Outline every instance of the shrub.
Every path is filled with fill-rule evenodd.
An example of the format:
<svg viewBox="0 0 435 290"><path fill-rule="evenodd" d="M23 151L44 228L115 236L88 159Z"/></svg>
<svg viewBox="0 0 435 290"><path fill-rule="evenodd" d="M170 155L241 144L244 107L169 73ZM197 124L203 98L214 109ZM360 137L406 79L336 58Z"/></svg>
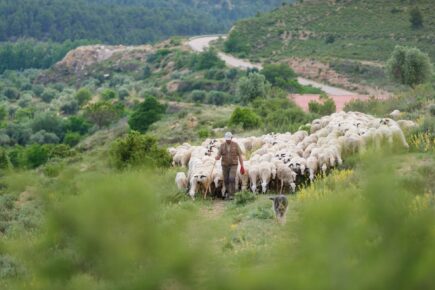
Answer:
<svg viewBox="0 0 435 290"><path fill-rule="evenodd" d="M37 84L32 86L32 90L35 95L35 96L39 97L43 94L44 90L44 86Z"/></svg>
<svg viewBox="0 0 435 290"><path fill-rule="evenodd" d="M206 98L207 92L202 90L193 90L191 94L191 98L193 102L198 103L204 103Z"/></svg>
<svg viewBox="0 0 435 290"><path fill-rule="evenodd" d="M34 144L26 148L24 153L25 157L25 163L27 167L31 169L39 167L39 166L44 164L48 161L49 157L49 150L47 146L38 144Z"/></svg>
<svg viewBox="0 0 435 290"><path fill-rule="evenodd" d="M43 166L42 171L45 176L53 178L58 176L62 170L64 166L62 162L49 162Z"/></svg>
<svg viewBox="0 0 435 290"><path fill-rule="evenodd" d="M103 99L103 100L108 101L116 98L116 92L113 90L109 89L105 89L101 94L101 95Z"/></svg>
<svg viewBox="0 0 435 290"><path fill-rule="evenodd" d="M31 125L33 132L45 131L49 133L53 133L57 135L60 139L62 139L65 133L64 128L64 123L63 119L53 114L49 113L43 113L36 116Z"/></svg>
<svg viewBox="0 0 435 290"><path fill-rule="evenodd" d="M273 85L271 86L275 86L287 89L289 85L289 81L297 79L296 78L296 74L288 65L284 64L266 64L262 70L261 69L261 74L262 74L267 78L265 79Z"/></svg>
<svg viewBox="0 0 435 290"><path fill-rule="evenodd" d="M414 87L419 84L429 81L432 75L432 68L429 56L421 51L417 48L412 48L400 46L396 46L389 60L387 61L386 70L391 79L397 82Z"/></svg>
<svg viewBox="0 0 435 290"><path fill-rule="evenodd" d="M91 100L92 96L92 92L87 88L80 88L75 95L75 98L80 106L84 105L85 104Z"/></svg>
<svg viewBox="0 0 435 290"><path fill-rule="evenodd" d="M414 7L414 8L410 10L410 19L411 27L414 29L418 29L423 27L423 16L418 7Z"/></svg>
<svg viewBox="0 0 435 290"><path fill-rule="evenodd" d="M200 139L204 139L212 136L212 131L207 128L201 128L198 132L198 136Z"/></svg>
<svg viewBox="0 0 435 290"><path fill-rule="evenodd" d="M317 114L323 116L332 114L332 113L336 112L336 107L335 103L332 98L326 95L321 95L320 100L320 102L314 101L310 101L309 104L309 112Z"/></svg>
<svg viewBox="0 0 435 290"><path fill-rule="evenodd" d="M117 139L112 145L110 152L111 159L114 166L118 169L122 169L135 166L146 165L146 164L161 167L169 167L171 163L172 158L165 148L159 148L157 141L154 137L143 135L136 131L132 131L125 137Z"/></svg>
<svg viewBox="0 0 435 290"><path fill-rule="evenodd" d="M164 114L166 110L166 106L159 103L156 98L152 97L147 97L145 101L138 106L133 113L129 119L128 122L132 130L135 130L143 133L147 131L150 125L160 120Z"/></svg>
<svg viewBox="0 0 435 290"><path fill-rule="evenodd" d="M216 51L210 49L208 50L194 55L192 59L191 65L190 65L193 70L206 70L214 68L223 68L225 67L225 63L220 59L216 52Z"/></svg>
<svg viewBox="0 0 435 290"><path fill-rule="evenodd" d="M226 93L218 91L210 91L208 94L207 99L207 103L219 106L223 105L226 101L228 97L228 96Z"/></svg>
<svg viewBox="0 0 435 290"><path fill-rule="evenodd" d="M230 119L229 124L231 126L236 126L240 125L245 129L252 129L257 127L260 126L261 122L260 117L254 112L251 109L247 108L243 108L237 107L233 112Z"/></svg>
<svg viewBox="0 0 435 290"><path fill-rule="evenodd" d="M249 76L240 78L237 84L237 95L239 99L242 103L246 104L258 98L265 98L270 85L266 80L265 76L261 74L255 73L251 73Z"/></svg>
<svg viewBox="0 0 435 290"><path fill-rule="evenodd" d="M325 40L326 45L327 44L331 44L335 42L335 36L333 35L328 35Z"/></svg>
<svg viewBox="0 0 435 290"><path fill-rule="evenodd" d="M19 99L20 95L20 93L16 88L12 87L8 87L3 90L3 95L10 100L15 100Z"/></svg>
<svg viewBox="0 0 435 290"><path fill-rule="evenodd" d="M81 137L80 133L76 132L67 132L67 133L64 138L63 143L69 145L70 147L74 147L76 145L80 142Z"/></svg>
<svg viewBox="0 0 435 290"><path fill-rule="evenodd" d="M255 201L256 197L256 194L250 191L240 191L235 194L235 203L238 205L244 205L251 202Z"/></svg>
<svg viewBox="0 0 435 290"><path fill-rule="evenodd" d="M3 170L12 168L11 167L11 163L9 159L9 157L7 153L6 149L2 148L0 148L0 170L3 169Z"/></svg>
<svg viewBox="0 0 435 290"><path fill-rule="evenodd" d="M40 96L43 101L47 103L50 103L55 96L56 96L57 92L57 91L53 89L48 88L46 89L45 89L41 96Z"/></svg>
<svg viewBox="0 0 435 290"><path fill-rule="evenodd" d="M118 120L121 116L122 112L119 108L112 104L103 100L102 102L98 102L93 104L88 105L85 110L84 115L87 120L95 125L100 128L109 126L109 125Z"/></svg>
<svg viewBox="0 0 435 290"><path fill-rule="evenodd" d="M122 88L120 90L119 88L118 94L118 98L121 100L125 100L128 96L129 98L130 93L129 92L126 88Z"/></svg>
<svg viewBox="0 0 435 290"><path fill-rule="evenodd" d="M71 115L76 113L79 109L79 105L77 101L73 99L74 100L69 100L65 102L65 103L61 105L60 109L64 114Z"/></svg>
<svg viewBox="0 0 435 290"><path fill-rule="evenodd" d="M83 117L79 116L73 116L68 119L67 120L65 124L65 130L67 131L80 133L82 135L86 134L89 131L90 125Z"/></svg>
<svg viewBox="0 0 435 290"><path fill-rule="evenodd" d="M30 138L30 143L37 144L56 144L60 142L60 138L54 133L50 132L46 132L45 130L40 130L32 135Z"/></svg>

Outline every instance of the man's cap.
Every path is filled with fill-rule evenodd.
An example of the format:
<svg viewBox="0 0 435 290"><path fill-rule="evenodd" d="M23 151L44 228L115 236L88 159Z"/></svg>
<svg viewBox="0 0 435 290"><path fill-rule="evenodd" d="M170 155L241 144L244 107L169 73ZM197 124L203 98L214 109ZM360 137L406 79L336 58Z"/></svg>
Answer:
<svg viewBox="0 0 435 290"><path fill-rule="evenodd" d="M224 136L224 139L226 140L230 140L234 137L233 136L231 132L226 132Z"/></svg>

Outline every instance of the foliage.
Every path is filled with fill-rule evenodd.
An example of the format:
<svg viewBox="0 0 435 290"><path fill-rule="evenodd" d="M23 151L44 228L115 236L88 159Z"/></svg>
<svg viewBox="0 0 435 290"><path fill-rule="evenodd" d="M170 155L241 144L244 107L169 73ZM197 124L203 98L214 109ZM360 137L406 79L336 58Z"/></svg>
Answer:
<svg viewBox="0 0 435 290"><path fill-rule="evenodd" d="M191 99L196 103L204 103L207 95L207 92L202 90L193 90L191 93Z"/></svg>
<svg viewBox="0 0 435 290"><path fill-rule="evenodd" d="M81 137L80 133L76 132L67 132L63 140L63 143L69 145L70 147L74 147L76 145L80 142Z"/></svg>
<svg viewBox="0 0 435 290"><path fill-rule="evenodd" d="M235 194L235 203L238 205L244 205L248 203L252 202L256 200L256 194L250 191L240 191Z"/></svg>
<svg viewBox="0 0 435 290"><path fill-rule="evenodd" d="M42 130L46 131L47 132L56 134L58 137L62 139L64 135L64 123L63 119L51 113L39 113L34 119L31 124L31 125L33 132L38 132Z"/></svg>
<svg viewBox="0 0 435 290"><path fill-rule="evenodd" d="M244 104L249 103L257 98L266 98L268 89L269 89L270 85L267 81L264 75L257 73L252 73L245 77L241 77L237 83L237 95L240 101Z"/></svg>
<svg viewBox="0 0 435 290"><path fill-rule="evenodd" d="M43 101L47 103L50 103L56 95L57 94L56 90L48 88L44 90L41 96L40 96Z"/></svg>
<svg viewBox="0 0 435 290"><path fill-rule="evenodd" d="M120 118L122 111L110 102L104 101L93 103L94 104L88 104L85 110L84 115L87 120L100 128L109 126L111 124L116 121Z"/></svg>
<svg viewBox="0 0 435 290"><path fill-rule="evenodd" d="M430 152L435 153L435 131L431 132L421 132L414 134L410 137L410 145L411 149L417 152L423 152L425 153Z"/></svg>
<svg viewBox="0 0 435 290"><path fill-rule="evenodd" d="M326 95L321 95L320 98L320 102L314 101L310 101L308 105L309 105L309 112L323 116L329 115L336 112L336 107L335 103L333 99Z"/></svg>
<svg viewBox="0 0 435 290"><path fill-rule="evenodd" d="M60 142L60 140L58 136L54 133L45 131L46 130L41 130L31 135L30 139L30 143L33 144L56 144Z"/></svg>
<svg viewBox="0 0 435 290"><path fill-rule="evenodd" d="M102 97L104 99L102 100L109 101L116 98L116 92L114 90L110 89L104 89L102 93L101 94Z"/></svg>
<svg viewBox="0 0 435 290"><path fill-rule="evenodd" d="M203 52L197 54L193 54L190 66L193 70L206 70L214 68L223 68L225 67L225 63L218 57L217 52L211 49L210 49Z"/></svg>
<svg viewBox="0 0 435 290"><path fill-rule="evenodd" d="M73 41L69 40L62 42L42 42L31 39L19 39L13 42L5 42L0 45L0 74L7 70L20 70L30 68L37 68L41 69L48 68L60 60L71 50L79 46L91 43L90 41L82 40ZM18 32L15 27L12 31L8 30L1 30L6 34L2 34L1 41L6 41L5 35L13 31ZM38 91L34 91L37 96L40 96L42 92ZM4 13L6 8L3 6L0 13ZM7 21L5 18L1 18L0 22ZM0 4L5 6L5 1L1 1ZM12 25L23 25L19 22ZM11 23L9 23L5 25L11 25ZM5 28L1 24L0 27Z"/></svg>
<svg viewBox="0 0 435 290"><path fill-rule="evenodd" d="M229 95L223 92L217 91L210 91L207 96L207 103L219 106L221 106L229 99Z"/></svg>
<svg viewBox="0 0 435 290"><path fill-rule="evenodd" d="M136 131L131 131L126 137L116 140L111 147L110 154L113 165L118 169L123 169L136 166L151 165L162 167L169 167L171 163L172 159L167 150L159 147L155 138L147 135L143 135Z"/></svg>
<svg viewBox="0 0 435 290"><path fill-rule="evenodd" d="M404 1L399 0L387 1L335 1L333 6L327 1L294 1L302 3L297 5L284 5L270 12L260 14L256 17L244 20L238 21L231 30L225 43L225 47L227 51L242 57L248 57L252 59L263 59L275 62L283 61L289 58L312 58L314 55L316 59L369 60L384 62L388 59L395 45L414 46L429 54L433 62L435 58L435 47L432 42L435 25L435 15L431 12L433 8L433 0ZM417 30L411 28L409 11L416 6L420 11L425 25ZM359 15L354 16L357 10Z"/></svg>
<svg viewBox="0 0 435 290"><path fill-rule="evenodd" d="M313 119L313 116L307 114L293 102L287 99L274 99L263 100L259 99L253 102L252 106L254 110L261 118L264 125L264 129L269 132L281 132L296 131L301 126L309 122Z"/></svg>
<svg viewBox="0 0 435 290"><path fill-rule="evenodd" d="M419 29L419 28L423 27L423 16L421 12L418 7L414 7L414 8L410 10L410 17L411 27L415 29Z"/></svg>
<svg viewBox="0 0 435 290"><path fill-rule="evenodd" d="M255 112L248 108L245 108L237 107L233 112L230 119L229 124L231 126L236 126L240 125L244 129L252 129L257 127L261 125L261 120L260 118Z"/></svg>
<svg viewBox="0 0 435 290"><path fill-rule="evenodd" d="M387 63L387 71L391 78L396 81L402 84L408 85L412 87L424 83L428 81L432 75L432 69L429 57L427 54L422 53L419 49L400 46L396 46L390 58Z"/></svg>
<svg viewBox="0 0 435 290"><path fill-rule="evenodd" d="M143 102L138 106L130 117L128 122L132 130L135 130L143 133L147 131L150 125L160 120L164 114L166 110L166 106L158 102L156 98L152 97L147 97L144 102Z"/></svg>
<svg viewBox="0 0 435 290"><path fill-rule="evenodd" d="M80 133L82 135L86 134L90 128L90 124L82 117L77 115L76 116L72 116L66 120L65 126L65 130L67 131Z"/></svg>
<svg viewBox="0 0 435 290"><path fill-rule="evenodd" d="M92 92L87 88L80 88L75 95L75 97L77 101L80 106L84 105L89 101L90 101L92 96Z"/></svg>
<svg viewBox="0 0 435 290"><path fill-rule="evenodd" d="M212 33L225 32L230 28L234 20L254 15L258 11L272 8L281 4L281 0L235 0L230 4L217 2L210 0L200 2L165 0L156 1L152 0L89 0L85 1L67 0L55 0L48 2L43 0L21 1L18 6L6 0L1 0L0 5L1 9L0 18L1 35L0 41L16 40L25 37L41 40L49 40L57 42L80 39L94 40L98 43L122 44L143 44L165 39L172 35L198 35ZM44 59L45 54L36 54ZM34 15L31 19L26 15Z"/></svg>
<svg viewBox="0 0 435 290"><path fill-rule="evenodd" d="M289 82L296 79L296 75L294 71L291 69L289 65L283 64L266 64L261 71L261 73L265 76L267 81L271 83L272 86L276 86L285 89L287 89L289 85Z"/></svg>
<svg viewBox="0 0 435 290"><path fill-rule="evenodd" d="M49 160L49 149L48 147L44 145L34 144L35 145L31 145L25 149L25 162L28 168L32 169L44 164Z"/></svg>

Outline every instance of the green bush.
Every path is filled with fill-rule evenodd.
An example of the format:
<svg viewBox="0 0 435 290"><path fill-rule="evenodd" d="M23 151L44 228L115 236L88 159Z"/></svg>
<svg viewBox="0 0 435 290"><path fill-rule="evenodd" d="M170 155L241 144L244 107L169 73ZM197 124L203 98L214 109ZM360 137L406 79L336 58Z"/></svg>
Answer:
<svg viewBox="0 0 435 290"><path fill-rule="evenodd" d="M94 124L100 128L108 126L116 121L121 117L122 113L122 108L118 107L117 106L106 101L102 101L100 102L94 103L87 106L84 113L85 118L90 122Z"/></svg>
<svg viewBox="0 0 435 290"><path fill-rule="evenodd" d="M251 129L259 127L261 124L261 120L260 118L255 112L248 108L245 108L237 107L233 112L230 118L229 125L232 126L236 126L241 125L243 129Z"/></svg>
<svg viewBox="0 0 435 290"><path fill-rule="evenodd" d="M82 135L86 134L89 130L90 129L90 125L83 117L79 116L70 116L72 117L68 118L65 124L65 130L68 131L73 132L77 132L81 134Z"/></svg>
<svg viewBox="0 0 435 290"><path fill-rule="evenodd" d="M414 7L414 8L410 10L410 17L411 27L414 29L418 29L423 27L423 16L421 12L418 7Z"/></svg>
<svg viewBox="0 0 435 290"><path fill-rule="evenodd" d="M202 90L193 90L191 94L191 98L193 102L198 103L204 103L207 95L207 92Z"/></svg>
<svg viewBox="0 0 435 290"><path fill-rule="evenodd" d="M421 51L417 48L412 48L400 46L396 46L389 60L387 61L386 70L391 79L402 84L408 85L412 87L429 81L432 75L432 67L429 56Z"/></svg>
<svg viewBox="0 0 435 290"><path fill-rule="evenodd" d="M19 90L13 87L8 87L3 90L3 95L10 100L16 100L20 98L20 94Z"/></svg>
<svg viewBox="0 0 435 290"><path fill-rule="evenodd" d="M150 165L160 167L169 167L171 163L172 159L171 155L167 151L167 150L158 146L157 139L151 136L143 135L136 131L132 131L125 137L117 139L112 145L110 152L112 163L117 169L123 169L137 166Z"/></svg>
<svg viewBox="0 0 435 290"><path fill-rule="evenodd" d="M249 103L257 98L266 98L270 85L267 81L264 75L257 73L252 73L245 77L241 77L237 83L237 95L239 100L244 104Z"/></svg>
<svg viewBox="0 0 435 290"><path fill-rule="evenodd" d="M46 164L45 164L42 169L43 174L48 177L52 177L51 178L59 176L60 173L64 167L63 163L61 162L50 162Z"/></svg>
<svg viewBox="0 0 435 290"><path fill-rule="evenodd" d="M226 102L229 97L226 93L218 91L210 91L207 96L207 103L210 104L221 106Z"/></svg>
<svg viewBox="0 0 435 290"><path fill-rule="evenodd" d="M6 149L0 147L0 170L6 170L11 168L11 163L9 159L8 153L7 153Z"/></svg>
<svg viewBox="0 0 435 290"><path fill-rule="evenodd" d="M289 65L283 64L266 64L261 71L261 75L262 74L267 78L265 79L273 85L271 86L276 86L281 88L286 89L289 87L289 82L296 79L296 73L291 69Z"/></svg>
<svg viewBox="0 0 435 290"><path fill-rule="evenodd" d="M308 105L309 105L309 112L320 115L321 116L329 115L336 112L336 106L334 100L326 95L321 95L320 100L320 102L314 101L310 101Z"/></svg>
<svg viewBox="0 0 435 290"><path fill-rule="evenodd" d="M76 132L67 132L63 140L63 143L68 145L71 147L73 147L77 145L80 141L81 137L80 133Z"/></svg>
<svg viewBox="0 0 435 290"><path fill-rule="evenodd" d="M225 64L218 56L216 51L209 49L209 50L202 52L198 54L194 54L192 58L191 63L190 65L193 70L208 70L214 68L225 68Z"/></svg>
<svg viewBox="0 0 435 290"><path fill-rule="evenodd" d="M31 169L36 168L46 163L49 159L49 149L48 147L44 145L35 144L26 148L24 153L25 157L25 163L27 167Z"/></svg>
<svg viewBox="0 0 435 290"><path fill-rule="evenodd" d="M101 94L101 95L103 99L103 100L107 101L115 99L116 97L117 96L115 91L111 89L104 89Z"/></svg>
<svg viewBox="0 0 435 290"><path fill-rule="evenodd" d="M46 88L40 97L44 102L49 103L52 101L58 92L55 90L50 88Z"/></svg>
<svg viewBox="0 0 435 290"><path fill-rule="evenodd" d="M130 117L128 121L131 129L144 133L148 130L149 126L161 119L166 111L166 105L160 104L155 97L147 97L145 101L138 106Z"/></svg>
<svg viewBox="0 0 435 290"><path fill-rule="evenodd" d="M198 136L200 139L204 139L208 138L212 136L212 131L207 128L201 128L198 132Z"/></svg>
<svg viewBox="0 0 435 290"><path fill-rule="evenodd" d="M91 100L92 96L92 92L87 88L80 88L75 95L75 98L80 106L82 106L84 105Z"/></svg>

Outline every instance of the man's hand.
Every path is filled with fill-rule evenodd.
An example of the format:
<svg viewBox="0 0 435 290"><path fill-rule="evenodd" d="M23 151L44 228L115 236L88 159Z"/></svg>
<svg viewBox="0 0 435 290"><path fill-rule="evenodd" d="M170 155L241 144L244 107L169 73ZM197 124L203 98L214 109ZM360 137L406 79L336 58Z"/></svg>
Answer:
<svg viewBox="0 0 435 290"><path fill-rule="evenodd" d="M240 172L243 176L245 174L245 170L243 166L242 167L241 165Z"/></svg>

